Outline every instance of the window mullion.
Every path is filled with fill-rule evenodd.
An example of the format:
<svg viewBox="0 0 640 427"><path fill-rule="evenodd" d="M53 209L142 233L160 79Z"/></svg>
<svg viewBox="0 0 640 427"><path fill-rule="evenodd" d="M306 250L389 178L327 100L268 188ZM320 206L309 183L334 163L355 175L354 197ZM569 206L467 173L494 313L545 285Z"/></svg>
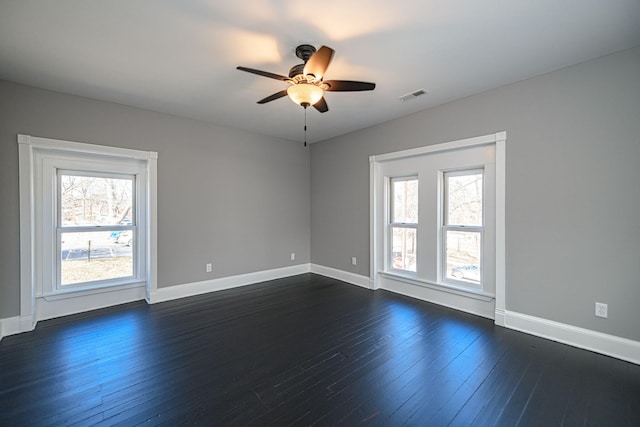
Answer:
<svg viewBox="0 0 640 427"><path fill-rule="evenodd" d="M390 226L394 227L407 228L418 228L418 224L416 223L396 223L392 222L391 224L390 222Z"/></svg>
<svg viewBox="0 0 640 427"><path fill-rule="evenodd" d="M444 225L443 228L449 230L463 231L476 232L481 232L485 229L484 228L483 226L476 226L454 225Z"/></svg>
<svg viewBox="0 0 640 427"><path fill-rule="evenodd" d="M132 225L110 225L108 226L72 226L56 227L60 230L64 232L89 232L110 231L114 231L135 230L136 227Z"/></svg>

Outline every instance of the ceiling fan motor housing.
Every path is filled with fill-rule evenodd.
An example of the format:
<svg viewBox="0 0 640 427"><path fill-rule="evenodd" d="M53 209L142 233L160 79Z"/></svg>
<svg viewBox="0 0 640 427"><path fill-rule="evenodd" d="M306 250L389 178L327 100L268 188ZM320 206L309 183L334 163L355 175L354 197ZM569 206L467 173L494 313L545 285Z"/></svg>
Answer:
<svg viewBox="0 0 640 427"><path fill-rule="evenodd" d="M300 64L292 66L289 72L289 77L292 78L293 78L298 75L302 75L304 70L305 64Z"/></svg>
<svg viewBox="0 0 640 427"><path fill-rule="evenodd" d="M316 52L316 48L314 46L307 44L301 44L296 48L295 53L297 57L301 59L306 63L311 56Z"/></svg>
<svg viewBox="0 0 640 427"><path fill-rule="evenodd" d="M289 72L289 77L293 78L304 73L304 69L305 65L311 56L316 52L316 48L314 46L307 44L302 44L296 47L295 52L296 56L305 62L302 64L294 65Z"/></svg>

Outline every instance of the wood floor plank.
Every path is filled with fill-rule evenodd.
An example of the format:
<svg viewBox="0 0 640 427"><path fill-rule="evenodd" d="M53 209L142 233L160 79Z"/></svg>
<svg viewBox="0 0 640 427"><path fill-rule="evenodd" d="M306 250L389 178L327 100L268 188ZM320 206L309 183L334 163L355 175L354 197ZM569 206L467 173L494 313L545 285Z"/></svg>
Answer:
<svg viewBox="0 0 640 427"><path fill-rule="evenodd" d="M138 302L41 322L34 332L6 337L0 342L0 426L115 425L228 425L232 426L341 425L443 426L448 425L640 425L640 366L494 326L490 320L383 291L374 292L314 274L306 274L154 305Z"/></svg>

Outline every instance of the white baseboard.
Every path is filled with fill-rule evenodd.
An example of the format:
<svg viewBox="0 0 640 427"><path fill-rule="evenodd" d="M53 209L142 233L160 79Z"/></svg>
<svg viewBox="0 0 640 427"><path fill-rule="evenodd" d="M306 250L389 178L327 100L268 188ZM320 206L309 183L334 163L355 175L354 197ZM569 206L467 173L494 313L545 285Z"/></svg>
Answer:
<svg viewBox="0 0 640 427"><path fill-rule="evenodd" d="M306 273L310 271L309 263L292 266L226 277L204 281L172 286L158 289L150 295L148 302L152 304L217 291L234 288Z"/></svg>
<svg viewBox="0 0 640 427"><path fill-rule="evenodd" d="M573 326L537 317L506 310L493 309L489 304L468 299L464 301L465 305L460 306L460 301L453 302L445 299L440 294L430 295L428 289L413 287L400 283L399 286L385 286L381 288L410 297L431 302L462 311L488 318L494 318L496 325L519 331L576 347L592 351L640 365L640 342ZM370 278L336 269L315 264L311 264L311 272L333 278L369 289L373 289Z"/></svg>
<svg viewBox="0 0 640 427"><path fill-rule="evenodd" d="M3 337L33 330L35 328L35 324L31 317L26 318L22 318L18 316L0 319L0 341Z"/></svg>
<svg viewBox="0 0 640 427"><path fill-rule="evenodd" d="M321 275L343 281L348 283L366 288L371 290L373 288L371 280L368 276L364 276L357 274L333 268L315 264L311 264L310 272Z"/></svg>
<svg viewBox="0 0 640 427"><path fill-rule="evenodd" d="M640 342L607 334L541 318L507 310L505 314L505 327L566 344L610 356L636 364L640 364Z"/></svg>
<svg viewBox="0 0 640 427"><path fill-rule="evenodd" d="M0 319L0 340L5 336L16 334L22 332L20 322L20 316L13 317Z"/></svg>
<svg viewBox="0 0 640 427"><path fill-rule="evenodd" d="M80 296L54 297L37 297L35 302L36 306L37 320L30 316L26 317L15 316L8 318L0 319L0 340L5 336L32 331L35 327L38 321L99 309L135 301L143 300L146 295L146 289L143 285L114 291L106 291L90 294L84 294Z"/></svg>
<svg viewBox="0 0 640 427"><path fill-rule="evenodd" d="M379 280L380 288L392 292L406 296L468 313L493 320L495 311L495 303L493 299L485 300L474 298L422 286L412 284L399 280L394 280L393 278L381 277Z"/></svg>
<svg viewBox="0 0 640 427"><path fill-rule="evenodd" d="M434 303L451 308L488 318L493 318L494 308L493 302L489 303L482 301L463 297L455 295L414 286L399 282L390 285L391 280L380 280L384 285L380 288L413 298ZM336 279L371 290L374 290L373 280L368 277L337 269L316 264L311 264L311 272L317 274Z"/></svg>
<svg viewBox="0 0 640 427"><path fill-rule="evenodd" d="M151 295L149 303L156 303L226 289L258 283L310 272L310 264L301 264L294 266L281 268L199 282L159 289ZM36 298L36 312L39 320L44 320L141 300L146 299L146 287L136 287L112 292L105 292L82 296L82 304L78 304L78 299L72 297L60 299L48 299L41 297ZM0 319L0 340L5 336L34 330L36 323L31 317L23 319L19 316Z"/></svg>
<svg viewBox="0 0 640 427"><path fill-rule="evenodd" d="M36 305L37 321L45 320L94 310L136 301L144 300L146 296L146 288L143 286L138 286L125 289L121 289L116 291L108 291L74 297L60 298L55 298L40 297L36 298Z"/></svg>
<svg viewBox="0 0 640 427"><path fill-rule="evenodd" d="M505 310L495 310L495 324L500 326L592 351L640 365L640 342L516 312ZM149 303L156 303L226 289L248 285L310 272L339 280L368 289L373 289L371 281L369 277L315 264L301 264L295 266L280 268L169 287L159 289L151 295ZM87 310L77 310L69 300L47 301L39 298L37 311L39 320ZM0 340L5 336L33 330L36 325L32 318L13 317L0 319ZM145 288L134 288L131 295L120 295L118 301L104 301L104 294L95 301L91 309L96 309L132 301L143 299ZM408 289L387 289L417 299L427 300L424 295L417 295ZM466 312L490 318L483 310L471 309L462 309ZM431 301L448 307L446 301Z"/></svg>

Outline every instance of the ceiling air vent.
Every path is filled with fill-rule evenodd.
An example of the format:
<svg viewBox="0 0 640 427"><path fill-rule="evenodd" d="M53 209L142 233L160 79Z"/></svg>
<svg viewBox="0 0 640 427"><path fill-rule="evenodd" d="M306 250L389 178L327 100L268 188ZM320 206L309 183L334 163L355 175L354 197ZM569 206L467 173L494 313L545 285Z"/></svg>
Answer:
<svg viewBox="0 0 640 427"><path fill-rule="evenodd" d="M404 102L426 94L429 93L423 89L419 89L415 91L404 95L398 98L400 100Z"/></svg>

